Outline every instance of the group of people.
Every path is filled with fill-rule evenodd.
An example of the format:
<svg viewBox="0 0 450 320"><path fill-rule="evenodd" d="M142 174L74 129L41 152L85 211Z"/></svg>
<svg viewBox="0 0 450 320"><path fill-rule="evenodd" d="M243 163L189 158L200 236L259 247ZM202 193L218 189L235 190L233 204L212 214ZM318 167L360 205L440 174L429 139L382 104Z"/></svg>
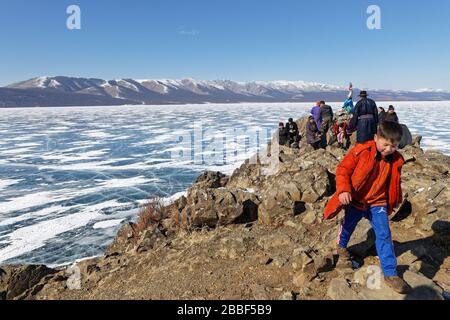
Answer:
<svg viewBox="0 0 450 320"><path fill-rule="evenodd" d="M335 128L337 123L334 118L332 107L326 104L325 101L319 101L311 111L312 114L309 118L306 128L306 135L307 143L312 145L316 149L327 146L326 138L328 131L332 130L333 131L338 130L336 136L342 139L347 136L344 125L344 129L342 132L342 124L346 124L343 122L338 124L337 129ZM279 128L278 132L279 136L279 144L285 146L289 146L293 148L299 148L300 134L297 123L291 117L285 125L282 121L279 124Z"/></svg>
<svg viewBox="0 0 450 320"><path fill-rule="evenodd" d="M351 146L350 137L356 130L357 134L357 143L361 143L373 139L377 129L377 125L383 121L390 121L399 123L399 119L396 113L393 105L388 106L388 112L382 107L378 108L374 100L368 98L367 91L361 91L359 95L360 99L355 106L353 102L353 85L350 83L348 96L341 109L335 116L332 107L326 104L325 101L319 101L311 110L311 114L308 119L305 130L306 142L316 150L320 148L324 148L337 142L339 148L347 149ZM295 148L299 148L299 142L301 137L297 123L291 117L286 124L279 122L279 144ZM328 142L326 139L329 131L331 136Z"/></svg>
<svg viewBox="0 0 450 320"><path fill-rule="evenodd" d="M297 123L292 119L294 118L289 118L288 123L287 121L286 125L282 122L279 123L279 144L285 146L289 146L294 148L298 148L299 146L300 137L299 130Z"/></svg>
<svg viewBox="0 0 450 320"><path fill-rule="evenodd" d="M393 105L389 105L387 113L383 107L379 107L379 120L380 122L385 121L393 121L399 123L399 119L395 111L395 109Z"/></svg>
<svg viewBox="0 0 450 320"><path fill-rule="evenodd" d="M313 147L316 150L320 148L326 148L327 145L332 145L337 141L339 147L348 149L350 142L349 122L354 109L353 98L353 87L350 83L348 96L341 110L337 113L337 117L334 116L333 109L323 101L317 102L315 106L312 109L306 127L306 133L307 143ZM330 130L331 134L331 138L327 142L327 135Z"/></svg>
<svg viewBox="0 0 450 320"><path fill-rule="evenodd" d="M320 148L324 148L328 145L327 138L327 134L330 129L334 129L335 122L334 114L331 106L327 105L324 101L319 101L312 109L306 127L306 135L307 143L311 145L315 150Z"/></svg>
<svg viewBox="0 0 450 320"><path fill-rule="evenodd" d="M311 114L306 125L306 137L308 144L312 145L315 149L324 147L328 144L326 140L327 132L331 129L341 147L345 141L356 130L356 146L350 150L338 166L336 172L336 192L327 204L324 213L325 219L332 219L338 215L340 211L345 210L345 214L340 227L337 243L337 251L339 258L338 267L352 269L354 256L347 249L351 236L360 220L365 217L371 222L376 238L375 245L386 284L395 291L402 294L408 293L411 288L398 274L396 257L389 224L389 215L402 203L401 174L401 169L405 161L398 151L404 132L393 106L389 106L387 113L383 108L378 108L374 100L370 99L366 91L361 91L359 95L360 99L357 104L353 105L353 89L351 84L349 90L349 96L335 120L332 108L323 101L318 102L311 110ZM298 126L290 118L286 127L280 123L285 129L283 134L287 135L286 141L298 142Z"/></svg>
<svg viewBox="0 0 450 320"><path fill-rule="evenodd" d="M306 128L306 133L307 143L311 145L314 149L324 148L328 145L332 145L337 141L339 148L348 149L350 146L350 138L353 132L357 131L357 142L360 143L373 139L377 129L377 125L383 121L391 121L399 123L399 120L395 110L394 106L390 105L387 112L382 107L378 108L374 100L368 98L367 91L361 91L359 95L360 99L356 105L353 104L353 87L350 83L348 97L341 110L337 113L337 117L334 116L332 108L323 101L317 102L311 111ZM331 138L327 142L327 134L331 129Z"/></svg>

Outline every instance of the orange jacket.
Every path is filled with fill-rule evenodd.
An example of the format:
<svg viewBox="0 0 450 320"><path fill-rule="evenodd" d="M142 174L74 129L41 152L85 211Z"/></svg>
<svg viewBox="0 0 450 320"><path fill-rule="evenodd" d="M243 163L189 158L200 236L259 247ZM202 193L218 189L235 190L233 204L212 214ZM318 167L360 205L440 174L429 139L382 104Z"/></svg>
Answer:
<svg viewBox="0 0 450 320"><path fill-rule="evenodd" d="M361 195L358 194L363 188L374 166L376 159L377 151L375 142L372 140L362 144L358 144L352 149L349 152L337 167L336 176L336 192L329 201L325 209L324 215L325 219L333 219L345 206L340 203L339 196L341 193L348 192L352 194L352 198L356 197L361 198ZM388 186L388 214L392 214L393 210L402 202L401 177L401 170L405 160L399 152L395 152L392 156L392 169Z"/></svg>

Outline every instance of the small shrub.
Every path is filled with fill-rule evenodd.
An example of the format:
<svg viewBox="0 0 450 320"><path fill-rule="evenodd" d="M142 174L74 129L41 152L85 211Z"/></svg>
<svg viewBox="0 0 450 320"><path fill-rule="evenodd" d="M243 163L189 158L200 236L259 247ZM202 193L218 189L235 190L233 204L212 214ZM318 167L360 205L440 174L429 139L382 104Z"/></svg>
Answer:
<svg viewBox="0 0 450 320"><path fill-rule="evenodd" d="M157 197L152 199L140 210L136 224L135 230L138 235L152 225L158 225L161 221L161 220L165 218L163 201L161 197Z"/></svg>

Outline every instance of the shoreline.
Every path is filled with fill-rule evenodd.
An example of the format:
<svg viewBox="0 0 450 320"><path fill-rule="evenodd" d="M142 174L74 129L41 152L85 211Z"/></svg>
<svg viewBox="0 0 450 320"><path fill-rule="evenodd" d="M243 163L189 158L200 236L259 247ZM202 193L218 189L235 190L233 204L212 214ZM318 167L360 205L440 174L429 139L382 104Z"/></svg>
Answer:
<svg viewBox="0 0 450 320"><path fill-rule="evenodd" d="M218 105L216 106L233 105L239 106L244 105L268 105L279 104L283 105L302 104L309 104L314 105L316 101L292 101L294 102L287 101L279 102L273 101L275 102L216 102L194 103L183 103L151 104L134 104L112 105L100 105L96 106L84 105L79 106L75 105L71 106L18 106L10 107L0 106L0 110L17 109L59 109L66 108L70 109L75 108L112 108L135 107L175 107L196 106L201 107ZM441 103L450 102L450 100L376 100L377 104L380 103L412 103L416 102L423 103ZM326 103L332 104L343 105L342 101L329 101Z"/></svg>

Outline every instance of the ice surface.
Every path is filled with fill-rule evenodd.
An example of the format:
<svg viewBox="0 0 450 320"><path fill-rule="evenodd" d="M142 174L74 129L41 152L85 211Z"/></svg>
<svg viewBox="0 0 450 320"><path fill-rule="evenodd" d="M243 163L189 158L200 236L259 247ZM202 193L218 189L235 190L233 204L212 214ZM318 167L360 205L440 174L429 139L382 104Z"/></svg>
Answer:
<svg viewBox="0 0 450 320"><path fill-rule="evenodd" d="M109 201L94 205L73 214L60 218L44 221L33 225L18 229L8 235L7 237L10 244L0 250L0 263L7 260L39 248L44 245L46 241L53 238L62 233L85 226L87 224L101 215L100 210L116 206L120 206L121 204L114 200Z"/></svg>

